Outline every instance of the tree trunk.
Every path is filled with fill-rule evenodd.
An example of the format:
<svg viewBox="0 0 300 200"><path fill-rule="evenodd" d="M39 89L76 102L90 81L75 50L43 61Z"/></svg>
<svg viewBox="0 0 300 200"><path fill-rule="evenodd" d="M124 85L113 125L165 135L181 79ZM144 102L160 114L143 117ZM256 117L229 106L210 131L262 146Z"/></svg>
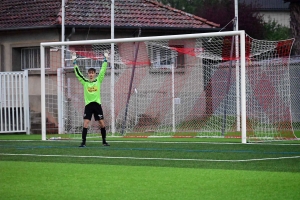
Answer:
<svg viewBox="0 0 300 200"><path fill-rule="evenodd" d="M294 38L295 38L295 42L293 48L293 54L298 55L300 55L300 3L298 2L290 2L290 15L291 19L290 20L291 31Z"/></svg>

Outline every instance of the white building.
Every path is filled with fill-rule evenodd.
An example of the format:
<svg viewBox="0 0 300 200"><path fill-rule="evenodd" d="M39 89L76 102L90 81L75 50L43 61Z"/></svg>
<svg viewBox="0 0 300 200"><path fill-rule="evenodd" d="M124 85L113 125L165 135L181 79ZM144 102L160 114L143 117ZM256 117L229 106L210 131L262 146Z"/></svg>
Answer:
<svg viewBox="0 0 300 200"><path fill-rule="evenodd" d="M257 6L257 8L258 12L262 14L265 22L272 21L274 20L279 24L286 27L290 27L290 15L289 2L284 3L284 1L282 0L238 0L241 2L252 3L252 4Z"/></svg>

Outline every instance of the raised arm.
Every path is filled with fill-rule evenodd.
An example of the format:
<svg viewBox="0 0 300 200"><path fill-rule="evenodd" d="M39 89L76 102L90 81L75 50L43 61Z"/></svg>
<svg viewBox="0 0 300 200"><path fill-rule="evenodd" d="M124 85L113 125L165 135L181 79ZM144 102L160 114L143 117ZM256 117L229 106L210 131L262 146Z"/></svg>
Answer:
<svg viewBox="0 0 300 200"><path fill-rule="evenodd" d="M107 59L109 56L108 52L104 52L104 59L102 64L101 69L97 78L99 79L100 84L101 84L104 78L107 67Z"/></svg>
<svg viewBox="0 0 300 200"><path fill-rule="evenodd" d="M83 84L88 81L82 74L77 64L76 59L73 61L74 67L74 71L77 78L80 82L82 84Z"/></svg>
<svg viewBox="0 0 300 200"><path fill-rule="evenodd" d="M102 66L98 76L100 83L102 83L103 79L104 79L107 68L108 63L107 62L106 58L105 57L103 64L102 62Z"/></svg>

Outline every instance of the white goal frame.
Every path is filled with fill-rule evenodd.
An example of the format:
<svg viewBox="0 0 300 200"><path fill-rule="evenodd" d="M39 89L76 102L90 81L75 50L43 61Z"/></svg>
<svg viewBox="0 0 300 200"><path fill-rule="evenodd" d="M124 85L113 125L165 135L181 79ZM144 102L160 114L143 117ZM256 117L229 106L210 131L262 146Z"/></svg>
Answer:
<svg viewBox="0 0 300 200"><path fill-rule="evenodd" d="M161 40L184 39L200 38L204 37L227 36L240 36L240 47L239 45L240 53L240 57L241 63L240 61L241 71L240 73L241 77L241 86L240 91L241 103L240 107L241 107L241 143L247 143L246 130L246 77L245 37L245 33L244 29L239 31L232 31L220 32L206 33L190 34L176 35L158 36L148 37L130 38L112 39L90 40L73 41L61 42L46 42L40 44L41 74L41 114L42 140L46 140L46 101L45 94L46 96L45 73L45 48L47 47L61 45L61 46L72 45L87 45L108 43L131 42L157 41ZM173 98L173 104L174 102L174 96ZM114 120L112 117L112 121Z"/></svg>

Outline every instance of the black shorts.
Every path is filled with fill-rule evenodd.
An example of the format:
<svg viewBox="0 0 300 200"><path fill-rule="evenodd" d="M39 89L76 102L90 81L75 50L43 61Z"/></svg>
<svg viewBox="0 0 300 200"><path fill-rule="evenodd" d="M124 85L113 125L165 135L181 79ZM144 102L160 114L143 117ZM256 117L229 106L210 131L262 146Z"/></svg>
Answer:
<svg viewBox="0 0 300 200"><path fill-rule="evenodd" d="M85 106L84 115L84 117L82 118L86 119L91 120L93 113L94 115L95 122L96 121L102 120L104 119L103 112L101 105L102 104L99 104L95 102L92 102Z"/></svg>

